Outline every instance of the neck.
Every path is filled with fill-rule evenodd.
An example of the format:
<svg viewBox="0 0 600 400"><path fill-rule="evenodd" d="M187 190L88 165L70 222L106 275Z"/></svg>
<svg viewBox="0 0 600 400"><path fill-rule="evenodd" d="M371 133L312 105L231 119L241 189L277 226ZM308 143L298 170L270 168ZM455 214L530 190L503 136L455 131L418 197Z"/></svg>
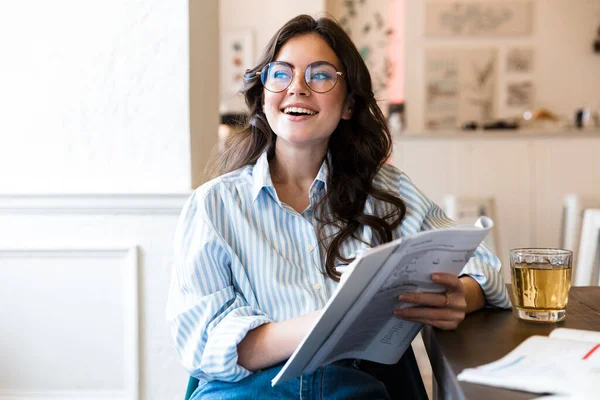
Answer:
<svg viewBox="0 0 600 400"><path fill-rule="evenodd" d="M297 187L310 186L317 175L320 169L327 152L326 145L319 149L312 148L293 148L276 145L275 152L275 156L270 162L270 167L271 177L274 184L292 185Z"/></svg>

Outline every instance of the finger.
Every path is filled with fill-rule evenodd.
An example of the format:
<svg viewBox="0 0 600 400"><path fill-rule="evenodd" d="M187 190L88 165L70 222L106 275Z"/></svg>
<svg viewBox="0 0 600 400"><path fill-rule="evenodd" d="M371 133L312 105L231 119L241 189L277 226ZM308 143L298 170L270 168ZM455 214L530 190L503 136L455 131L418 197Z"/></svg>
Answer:
<svg viewBox="0 0 600 400"><path fill-rule="evenodd" d="M450 306L446 304L447 298L444 293L404 293L399 296L399 300L403 302L408 303L419 304L434 307L445 307Z"/></svg>
<svg viewBox="0 0 600 400"><path fill-rule="evenodd" d="M415 307L406 307L408 308L396 309L393 314L400 318L418 318L430 320L460 320L464 319L464 311L455 310L446 308Z"/></svg>
<svg viewBox="0 0 600 400"><path fill-rule="evenodd" d="M420 323L425 325L429 325L444 330L455 330L459 325L460 321L433 320L431 320L420 318L404 319L410 322Z"/></svg>
<svg viewBox="0 0 600 400"><path fill-rule="evenodd" d="M436 283L440 284L452 291L462 291L463 289L462 283L458 277L452 274L442 273L433 273L432 276L432 281Z"/></svg>

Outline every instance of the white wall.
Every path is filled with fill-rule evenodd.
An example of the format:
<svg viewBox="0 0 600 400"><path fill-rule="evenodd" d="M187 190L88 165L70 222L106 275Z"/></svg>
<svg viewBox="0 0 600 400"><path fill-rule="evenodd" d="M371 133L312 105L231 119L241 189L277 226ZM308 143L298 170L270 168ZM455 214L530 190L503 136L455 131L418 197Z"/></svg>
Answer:
<svg viewBox="0 0 600 400"><path fill-rule="evenodd" d="M156 0L128 1L30 0L26 2L0 1L0 234L0 318L3 328L0 333L0 399L93 399L143 400L184 398L188 376L179 363L164 318L172 254L172 240L179 213L217 140L218 110L218 60L218 0ZM190 106L194 115L190 125Z"/></svg>
<svg viewBox="0 0 600 400"><path fill-rule="evenodd" d="M253 32L254 55L253 64L257 61L264 48L272 36L290 19L300 14L307 14L317 17L325 11L325 0L306 0L293 2L277 0L220 0L220 35L232 30L249 29ZM221 112L236 112L245 110L245 105L242 96L231 96L221 93L222 102L221 107ZM250 68L255 65L249 65L245 68Z"/></svg>
<svg viewBox="0 0 600 400"><path fill-rule="evenodd" d="M0 2L0 62L2 66L0 76L0 192L163 192L187 190L191 187L189 113L188 2L184 0L122 1L37 0L31 2Z"/></svg>
<svg viewBox="0 0 600 400"><path fill-rule="evenodd" d="M532 36L481 38L425 38L424 33L424 0L405 1L405 97L407 104L407 128L410 132L423 130L424 122L424 48L429 47L492 46L498 49L499 72L496 98L499 104L503 104L505 94L502 89L506 78L502 66L506 49L514 45L531 46L534 50L534 68L531 76L534 86L535 107L544 107L569 119L577 108L588 106L600 111L600 55L593 52L592 45L600 20L600 0L534 0L533 31ZM500 105L496 111L497 117L508 117L514 115ZM509 0L479 0L494 2ZM454 0L437 0L449 2Z"/></svg>

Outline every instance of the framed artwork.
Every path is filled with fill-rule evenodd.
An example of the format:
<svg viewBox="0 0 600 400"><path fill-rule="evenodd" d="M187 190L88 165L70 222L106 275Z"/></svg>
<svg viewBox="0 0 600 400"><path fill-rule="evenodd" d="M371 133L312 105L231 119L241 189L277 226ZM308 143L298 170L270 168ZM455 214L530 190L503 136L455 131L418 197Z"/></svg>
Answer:
<svg viewBox="0 0 600 400"><path fill-rule="evenodd" d="M524 80L526 81L510 82L507 83L506 104L508 107L515 108L528 108L533 106L533 83L529 80Z"/></svg>
<svg viewBox="0 0 600 400"><path fill-rule="evenodd" d="M396 40L394 22L389 14L397 0L328 0L327 5L328 11L338 19L341 26L352 39L371 74L373 89L376 94L386 97L383 93L387 90L390 80L394 78L394 72L397 68L396 59L390 51L390 46L394 45Z"/></svg>
<svg viewBox="0 0 600 400"><path fill-rule="evenodd" d="M531 35L532 29L533 4L531 0L509 1L481 1L428 1L425 6L425 35L430 36L476 36L516 36Z"/></svg>
<svg viewBox="0 0 600 400"><path fill-rule="evenodd" d="M225 97L230 97L237 94L242 87L243 83L243 78L245 71L253 66L253 31L249 30L238 30L225 32L221 39L221 91Z"/></svg>
<svg viewBox="0 0 600 400"><path fill-rule="evenodd" d="M506 73L533 73L533 49L529 48L512 48L508 49L506 57Z"/></svg>
<svg viewBox="0 0 600 400"><path fill-rule="evenodd" d="M425 128L429 130L454 129L469 121L483 122L492 119L496 101L496 83L497 79L496 52L495 48L448 48L432 49L425 50Z"/></svg>
<svg viewBox="0 0 600 400"><path fill-rule="evenodd" d="M426 54L425 69L425 125L427 129L455 129L458 125L459 91L459 82L458 77L459 61L457 58L435 52Z"/></svg>

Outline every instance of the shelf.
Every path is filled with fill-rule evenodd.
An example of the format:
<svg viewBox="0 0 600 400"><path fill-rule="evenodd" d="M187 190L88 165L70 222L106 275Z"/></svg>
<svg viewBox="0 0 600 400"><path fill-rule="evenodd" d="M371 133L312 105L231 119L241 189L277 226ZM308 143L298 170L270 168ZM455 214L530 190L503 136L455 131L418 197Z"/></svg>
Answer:
<svg viewBox="0 0 600 400"><path fill-rule="evenodd" d="M393 139L397 141L430 139L434 140L455 139L523 139L542 138L547 139L558 138L562 139L569 138L596 138L600 139L600 128L595 129L575 130L562 130L558 131L546 130L482 130L464 131L460 130L450 131L405 132L393 135Z"/></svg>

